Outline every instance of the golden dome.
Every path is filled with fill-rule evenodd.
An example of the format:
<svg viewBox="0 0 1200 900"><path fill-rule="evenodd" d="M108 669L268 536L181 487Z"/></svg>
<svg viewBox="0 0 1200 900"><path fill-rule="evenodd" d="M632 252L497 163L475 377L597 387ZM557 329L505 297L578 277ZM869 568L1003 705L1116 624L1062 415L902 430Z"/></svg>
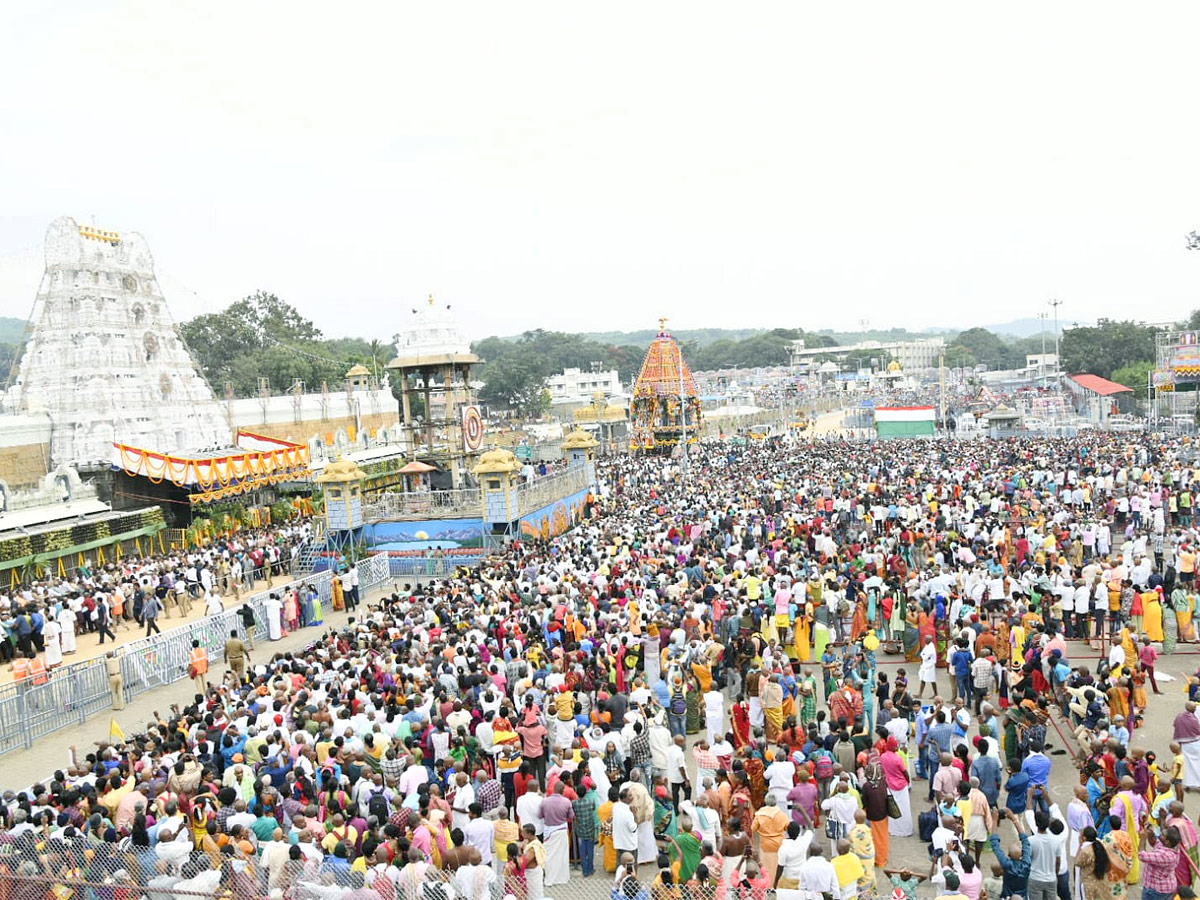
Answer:
<svg viewBox="0 0 1200 900"><path fill-rule="evenodd" d="M472 470L474 474L489 474L510 473L520 471L521 465L511 451L501 448L495 448L482 454L477 465Z"/></svg>
<svg viewBox="0 0 1200 900"><path fill-rule="evenodd" d="M567 435L561 444L562 450L567 451L581 449L591 449L597 447L598 443L594 436L580 429L576 429Z"/></svg>
<svg viewBox="0 0 1200 900"><path fill-rule="evenodd" d="M324 468L321 474L314 478L314 483L324 484L329 483L347 483L364 480L367 476L352 459L342 458L329 463Z"/></svg>
<svg viewBox="0 0 1200 900"><path fill-rule="evenodd" d="M369 376L371 371L361 364L356 364L346 372L345 378L349 378L365 376Z"/></svg>

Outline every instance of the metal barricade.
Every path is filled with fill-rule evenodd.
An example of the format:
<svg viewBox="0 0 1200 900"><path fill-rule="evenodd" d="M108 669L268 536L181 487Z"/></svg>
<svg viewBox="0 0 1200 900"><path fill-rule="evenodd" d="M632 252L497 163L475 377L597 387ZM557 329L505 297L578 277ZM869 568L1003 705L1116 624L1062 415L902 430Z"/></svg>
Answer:
<svg viewBox="0 0 1200 900"><path fill-rule="evenodd" d="M186 678L193 640L199 640L213 661L220 659L232 630L246 638L241 609L244 602L254 613L254 641L266 641L268 634L264 605L269 596L307 585L314 586L323 604L332 598L332 572L324 571L250 596L221 613L166 632L131 642L120 647L120 661L125 701L151 690ZM104 657L54 669L45 685L0 685L0 755L16 749L29 748L36 739L79 724L111 707L111 695ZM360 594L374 589L391 577L387 556L375 556L358 563Z"/></svg>
<svg viewBox="0 0 1200 900"><path fill-rule="evenodd" d="M24 705L23 698L16 690L5 693L0 699L0 754L23 748L28 746L24 718Z"/></svg>
<svg viewBox="0 0 1200 900"><path fill-rule="evenodd" d="M389 580L391 576L389 563L387 555L377 554L357 562L356 568L358 572L360 596Z"/></svg>
<svg viewBox="0 0 1200 900"><path fill-rule="evenodd" d="M78 666L53 674L48 682L42 685L31 686L24 691L24 725L27 747L35 740L64 728L85 723L88 717L110 707L111 697L103 662L98 665Z"/></svg>

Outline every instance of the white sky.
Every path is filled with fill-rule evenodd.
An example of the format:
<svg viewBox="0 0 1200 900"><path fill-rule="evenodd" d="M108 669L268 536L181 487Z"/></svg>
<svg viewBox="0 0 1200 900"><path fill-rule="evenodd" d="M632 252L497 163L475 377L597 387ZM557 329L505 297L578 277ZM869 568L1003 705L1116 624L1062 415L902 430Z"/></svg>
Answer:
<svg viewBox="0 0 1200 900"><path fill-rule="evenodd" d="M430 292L456 307L471 338L541 327L575 330L652 327L665 314L673 327L745 327L968 326L1033 316L1058 296L1064 323L1106 315L1164 321L1200 305L1200 254L1185 251L1183 234L1200 226L1200 133L1196 113L1197 4L1035 3L333 3L27 2L0 9L0 315L27 316L36 290L44 228L58 214L146 235L178 319L220 307L258 288L275 291L333 335L391 336L403 311Z"/></svg>

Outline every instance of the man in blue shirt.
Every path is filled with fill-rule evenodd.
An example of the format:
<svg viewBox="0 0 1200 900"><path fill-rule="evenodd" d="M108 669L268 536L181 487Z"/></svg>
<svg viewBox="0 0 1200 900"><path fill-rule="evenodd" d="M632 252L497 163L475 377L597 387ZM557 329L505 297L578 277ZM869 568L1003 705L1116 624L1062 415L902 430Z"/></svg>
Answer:
<svg viewBox="0 0 1200 900"><path fill-rule="evenodd" d="M945 710L939 708L934 715L934 724L930 727L926 737L925 750L924 754L929 766L928 771L929 785L928 800L933 801L933 781L940 765L941 753L950 753L951 747L952 727L948 724Z"/></svg>
<svg viewBox="0 0 1200 900"><path fill-rule="evenodd" d="M997 808L1001 783L1000 764L996 758L988 755L988 751L991 746L987 738L980 738L977 749L978 755L970 767L969 774L979 779L980 791L984 794L992 808Z"/></svg>
<svg viewBox="0 0 1200 900"><path fill-rule="evenodd" d="M956 649L951 658L951 663L957 683L956 698L960 697L965 701L969 702L972 695L970 677L970 668L973 658L965 639L959 638L956 642Z"/></svg>
<svg viewBox="0 0 1200 900"><path fill-rule="evenodd" d="M1030 843L1022 828L1019 818L1013 811L1010 810L1003 812L1016 828L1020 844L1011 846L1007 854L1002 853L999 837L995 832L990 835L989 842L997 861L1003 870L1001 898L1014 897L1026 898L1028 894L1028 882L1032 859Z"/></svg>
<svg viewBox="0 0 1200 900"><path fill-rule="evenodd" d="M1021 771L1029 777L1029 804L1036 803L1036 809L1049 813L1049 807L1045 794L1047 790L1048 778L1052 762L1043 754L1044 747L1040 741L1035 741L1030 743L1030 752L1025 758L1021 766Z"/></svg>
<svg viewBox="0 0 1200 900"><path fill-rule="evenodd" d="M837 658L830 647L827 646L820 660L823 672L823 680L824 698L827 704L831 694L835 692L836 688L836 680L838 664Z"/></svg>
<svg viewBox="0 0 1200 900"><path fill-rule="evenodd" d="M927 719L927 713L922 709L917 709L915 717L915 739L919 750L916 755L915 772L917 777L924 778L928 776L928 768L924 750L924 740L929 728L929 723Z"/></svg>
<svg viewBox="0 0 1200 900"><path fill-rule="evenodd" d="M1021 770L1016 761L1011 761L1009 765L1010 776L1005 786L1007 793L1006 808L1019 815L1024 813L1027 807L1029 791L1029 776Z"/></svg>

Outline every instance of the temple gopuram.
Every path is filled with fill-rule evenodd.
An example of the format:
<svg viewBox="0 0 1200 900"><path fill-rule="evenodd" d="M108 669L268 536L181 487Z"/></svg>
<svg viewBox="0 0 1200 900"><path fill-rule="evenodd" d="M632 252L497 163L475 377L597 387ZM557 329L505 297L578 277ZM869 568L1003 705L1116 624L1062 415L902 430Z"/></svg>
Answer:
<svg viewBox="0 0 1200 900"><path fill-rule="evenodd" d="M659 319L660 329L648 348L634 386L631 405L631 451L647 453L670 453L682 443L695 443L700 437L701 414L700 403L694 379L683 356L681 347L665 328L665 319Z"/></svg>

